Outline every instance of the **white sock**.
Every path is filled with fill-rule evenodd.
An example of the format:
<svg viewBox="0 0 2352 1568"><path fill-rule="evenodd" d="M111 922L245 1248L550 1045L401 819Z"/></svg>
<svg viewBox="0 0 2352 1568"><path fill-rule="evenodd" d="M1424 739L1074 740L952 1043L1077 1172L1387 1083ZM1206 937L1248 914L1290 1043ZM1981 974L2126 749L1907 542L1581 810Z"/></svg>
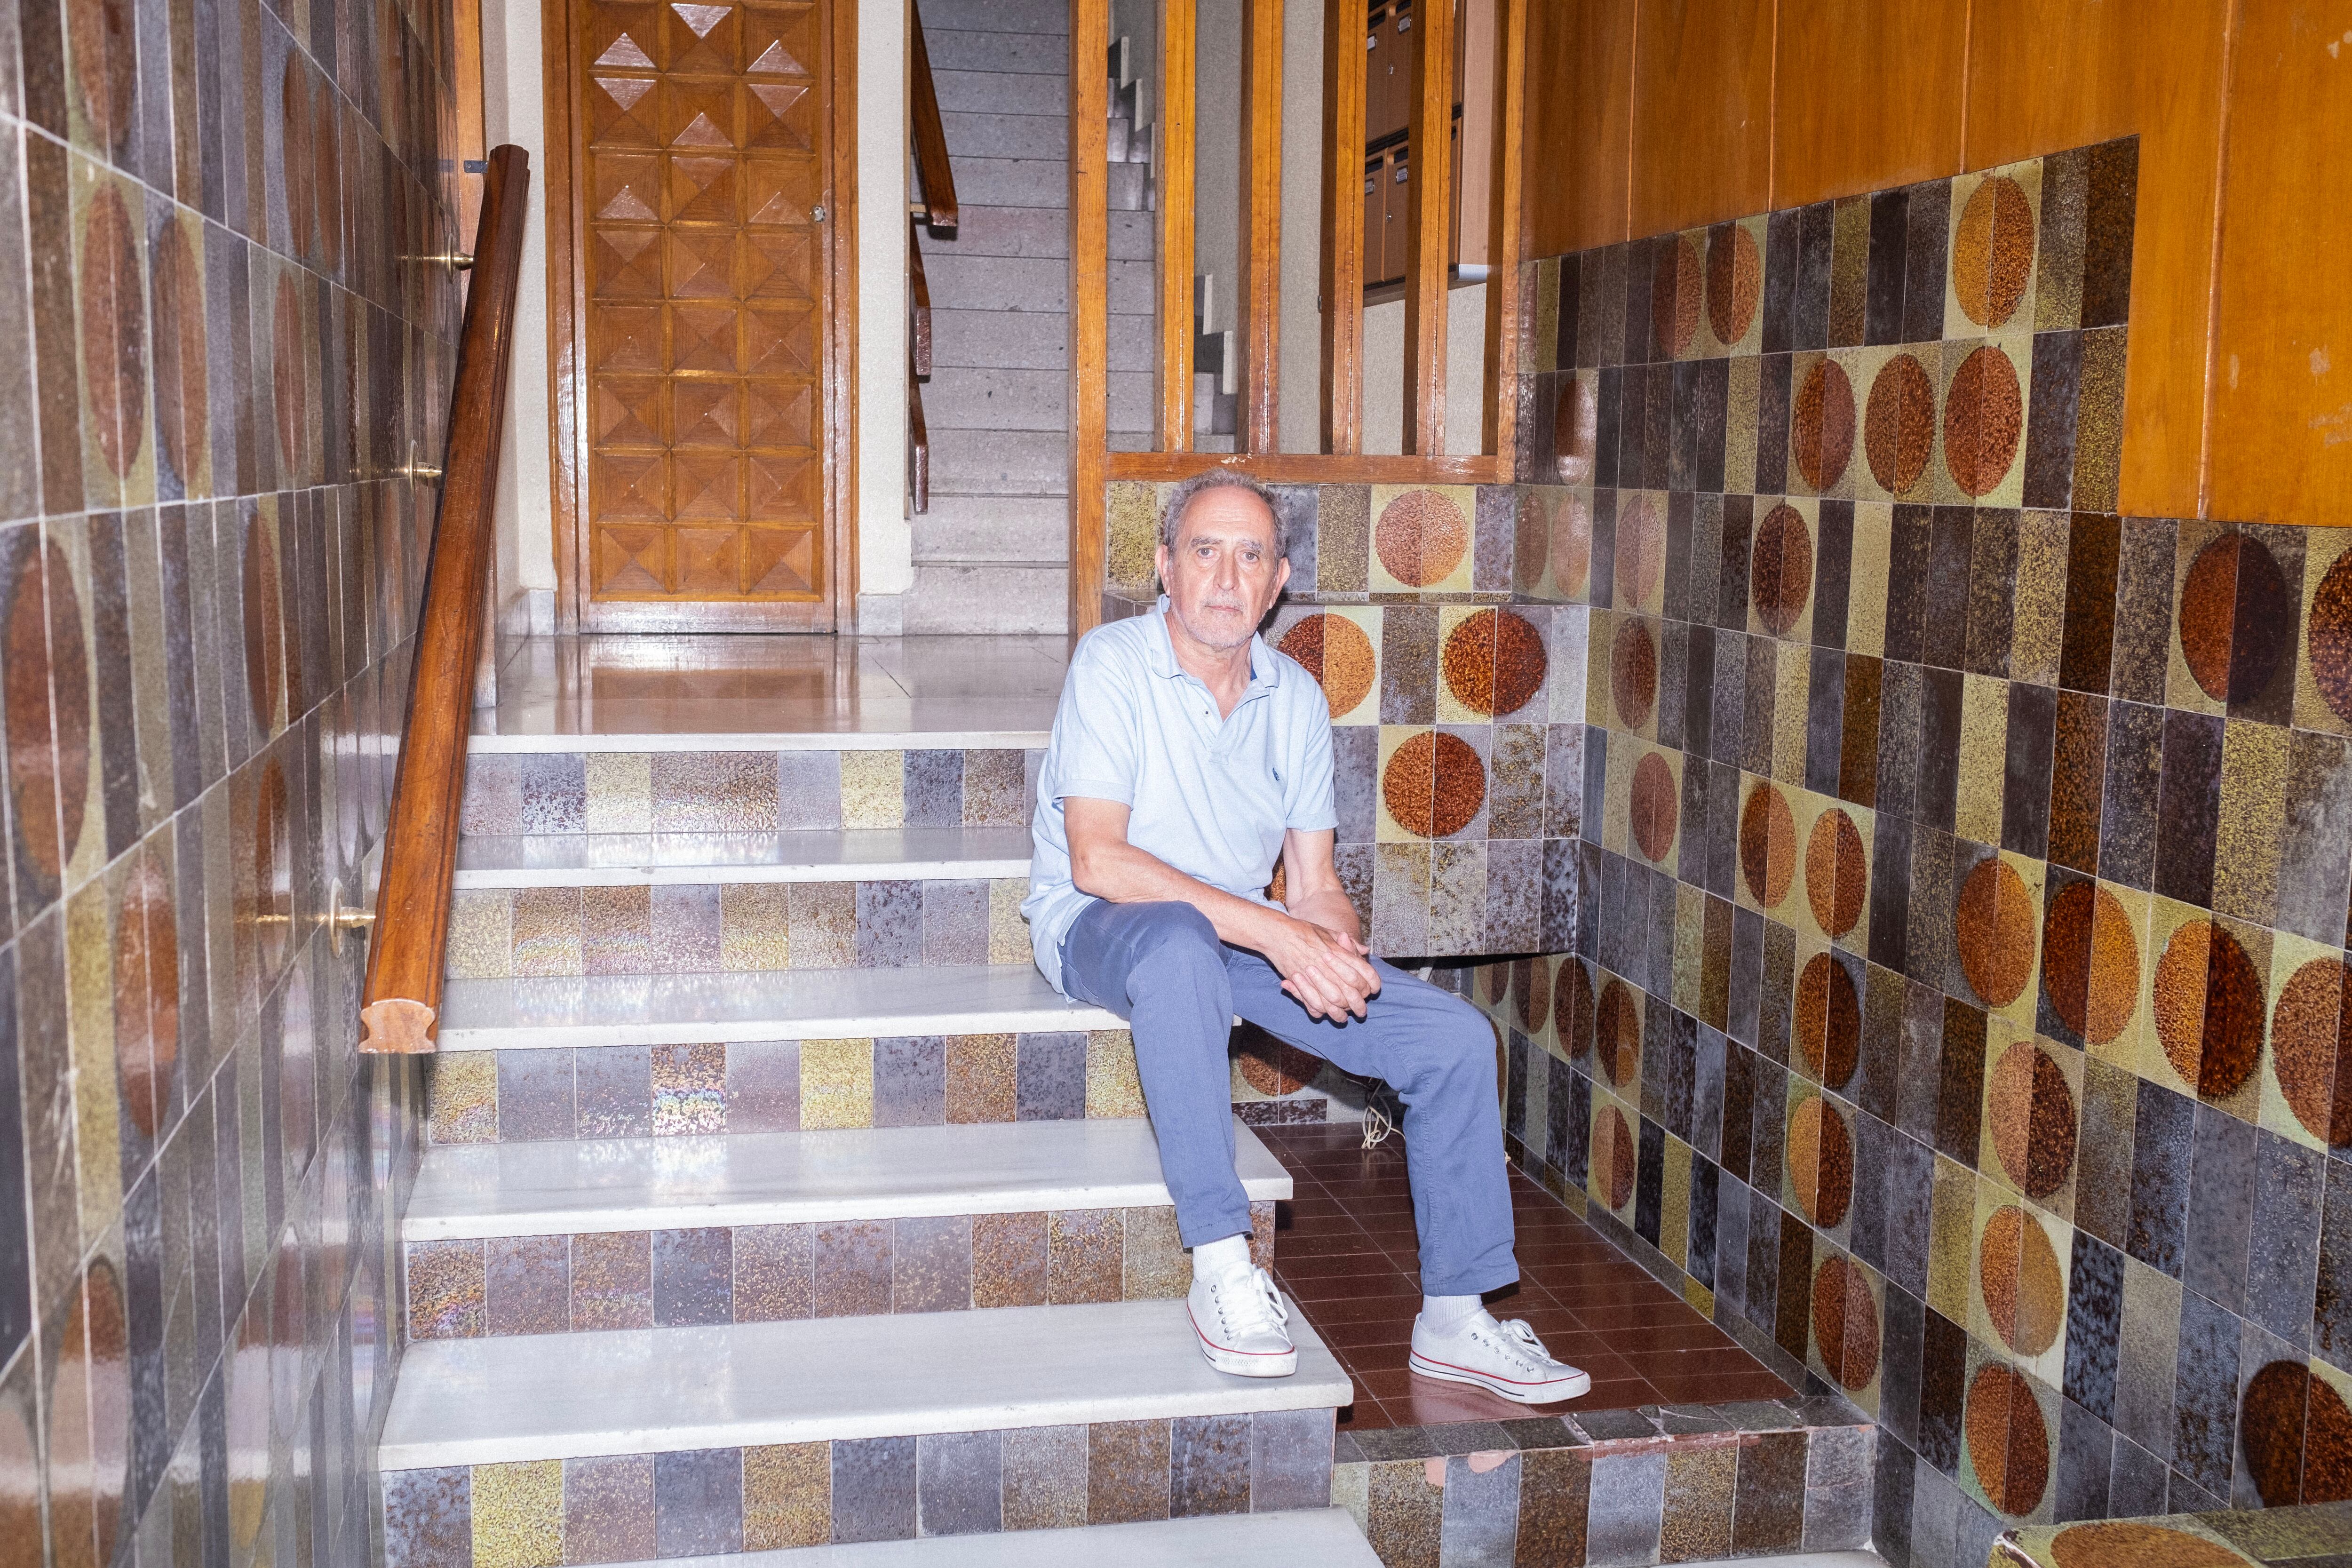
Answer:
<svg viewBox="0 0 2352 1568"><path fill-rule="evenodd" d="M1229 1237L1196 1246L1192 1249L1195 1274L1211 1279L1246 1272L1252 1266L1247 1234Z"/></svg>
<svg viewBox="0 0 2352 1568"><path fill-rule="evenodd" d="M1459 1330L1483 1310L1483 1301L1478 1294L1450 1296L1424 1295L1420 1318L1436 1334L1450 1334Z"/></svg>

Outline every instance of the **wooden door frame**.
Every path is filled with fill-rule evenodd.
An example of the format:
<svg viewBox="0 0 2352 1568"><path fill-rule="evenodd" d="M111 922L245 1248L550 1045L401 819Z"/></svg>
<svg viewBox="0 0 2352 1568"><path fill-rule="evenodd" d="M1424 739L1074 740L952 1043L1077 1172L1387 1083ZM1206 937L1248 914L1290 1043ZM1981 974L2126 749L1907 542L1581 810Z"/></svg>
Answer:
<svg viewBox="0 0 2352 1568"><path fill-rule="evenodd" d="M556 0L542 6L548 347L551 499L556 576L555 621L559 633L583 630L585 590L581 570L589 463L584 404L587 386L584 129L572 109L583 0ZM855 632L856 595L857 185L856 181L857 0L822 0L825 12L819 72L831 91L828 217L821 229L829 300L828 360L817 395L826 413L826 433L819 452L825 469L820 542L826 555L831 616L799 614L800 605L778 605L777 625L688 626L656 603L644 605L643 626L598 630Z"/></svg>

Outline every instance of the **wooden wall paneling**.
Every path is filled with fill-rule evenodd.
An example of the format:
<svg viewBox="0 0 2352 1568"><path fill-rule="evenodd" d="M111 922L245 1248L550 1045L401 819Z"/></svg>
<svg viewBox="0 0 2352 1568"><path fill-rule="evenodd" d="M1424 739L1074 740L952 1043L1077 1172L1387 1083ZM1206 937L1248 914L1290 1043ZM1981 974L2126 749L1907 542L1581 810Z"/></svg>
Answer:
<svg viewBox="0 0 2352 1568"><path fill-rule="evenodd" d="M2343 171L2352 160L2352 0L2255 0L2240 9L2228 81L2206 502L2209 515L2228 519L2352 526L2352 316L2345 309L2346 255L2352 247L2352 212L2343 200Z"/></svg>
<svg viewBox="0 0 2352 1568"><path fill-rule="evenodd" d="M1529 0L1495 0L1495 46L1492 52L1492 142L1486 165L1492 170L1486 224L1487 274L1481 450L1495 456L1506 476L1513 471L1522 329L1521 259L1523 191L1521 176L1526 110L1526 49Z"/></svg>
<svg viewBox="0 0 2352 1568"><path fill-rule="evenodd" d="M1529 254L1545 257L1627 239L1629 154L1637 0L1556 1L1534 7L1529 17L1528 52L1540 89L1529 93L1523 175L1528 195L1527 226Z"/></svg>
<svg viewBox="0 0 2352 1568"><path fill-rule="evenodd" d="M1631 236L1640 237L1744 216L1770 208L1775 0L1641 0L1631 99Z"/></svg>
<svg viewBox="0 0 2352 1568"><path fill-rule="evenodd" d="M1769 206L1788 207L1953 174L1961 169L1965 68L1969 46L1969 0L1811 0L1783 7L1780 13L1771 188Z"/></svg>
<svg viewBox="0 0 2352 1568"><path fill-rule="evenodd" d="M480 0L452 0L456 76L457 151L460 159L458 185L459 200L457 245L461 248L478 230L487 172L487 155ZM461 277L461 286L470 281Z"/></svg>
<svg viewBox="0 0 2352 1568"><path fill-rule="evenodd" d="M552 529L557 583L554 622L558 633L577 632L582 623L582 527L587 468L587 435L583 406L588 359L583 330L586 281L579 247L585 229L584 128L573 100L585 0L564 0L542 8L542 100L544 111L546 295L548 309L547 369L550 380L550 431Z"/></svg>
<svg viewBox="0 0 2352 1568"><path fill-rule="evenodd" d="M1190 451L1192 438L1194 324L1192 315L1195 235L1196 0L1161 0L1160 17L1161 74L1158 101L1160 117L1157 295L1159 349L1156 361L1159 447L1163 451Z"/></svg>
<svg viewBox="0 0 2352 1568"><path fill-rule="evenodd" d="M1237 447L1261 453L1278 447L1278 381L1283 17L1283 0L1243 0L1243 120L1240 141L1240 162L1244 182L1241 217L1239 282L1241 372Z"/></svg>
<svg viewBox="0 0 2352 1568"><path fill-rule="evenodd" d="M1412 50L1412 103L1408 138L1412 167L1409 189L1410 232L1404 301L1403 446L1408 453L1433 457L1444 451L1446 335L1452 205L1450 195L1454 0L1422 0L1416 7Z"/></svg>
<svg viewBox="0 0 2352 1568"><path fill-rule="evenodd" d="M1110 481L1172 482L1214 468L1244 472L1269 483L1330 484L1480 484L1510 482L1512 475L1509 458L1485 455L1431 457L1388 455L1254 454L1111 452L1103 477Z"/></svg>
<svg viewBox="0 0 2352 1568"><path fill-rule="evenodd" d="M1098 0L1069 0L1068 363L1069 619L1072 635L1090 629L1101 620L1106 560L1104 476L1108 435L1108 79L1105 65L1109 41L1108 6Z"/></svg>
<svg viewBox="0 0 2352 1568"><path fill-rule="evenodd" d="M1367 89L1363 26L1356 6L1342 0L1328 0L1325 6L1320 259L1320 446L1327 454L1355 454L1361 445L1363 289L1369 263L1368 227L1379 190L1367 198L1364 148Z"/></svg>
<svg viewBox="0 0 2352 1568"><path fill-rule="evenodd" d="M2119 489L2119 509L2140 515L2193 515L2199 511L2212 307L2212 255L2219 205L2224 59L2231 0L1978 0L1971 25L1965 167L1978 169L2136 133L2140 136L2130 306L2131 333Z"/></svg>

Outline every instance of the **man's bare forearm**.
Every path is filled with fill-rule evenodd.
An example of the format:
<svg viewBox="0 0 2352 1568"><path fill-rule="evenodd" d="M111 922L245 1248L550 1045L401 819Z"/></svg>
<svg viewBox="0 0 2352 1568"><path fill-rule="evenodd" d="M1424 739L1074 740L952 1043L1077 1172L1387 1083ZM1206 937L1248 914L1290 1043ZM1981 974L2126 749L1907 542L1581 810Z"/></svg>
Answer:
<svg viewBox="0 0 2352 1568"><path fill-rule="evenodd" d="M1286 900L1286 908L1295 917L1354 938L1361 939L1360 921L1354 906L1342 889L1332 888Z"/></svg>
<svg viewBox="0 0 2352 1568"><path fill-rule="evenodd" d="M1091 845L1081 851L1074 867L1074 884L1081 891L1114 903L1172 901L1190 903L1210 920L1221 941L1258 951L1268 943L1268 921L1280 912L1217 889L1182 872L1129 842Z"/></svg>

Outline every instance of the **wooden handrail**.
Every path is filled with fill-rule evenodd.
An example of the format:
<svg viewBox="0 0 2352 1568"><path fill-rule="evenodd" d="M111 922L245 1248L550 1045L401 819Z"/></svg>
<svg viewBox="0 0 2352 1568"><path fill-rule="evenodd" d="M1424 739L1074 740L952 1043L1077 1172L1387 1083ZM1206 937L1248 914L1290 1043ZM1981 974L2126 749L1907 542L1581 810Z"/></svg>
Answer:
<svg viewBox="0 0 2352 1568"><path fill-rule="evenodd" d="M909 0L911 132L917 172L929 226L936 234L953 235L959 226L959 205L919 5Z"/></svg>
<svg viewBox="0 0 2352 1568"><path fill-rule="evenodd" d="M910 318L909 343L913 375L928 379L931 373L931 305L923 259L910 224L909 228L908 260Z"/></svg>
<svg viewBox="0 0 2352 1568"><path fill-rule="evenodd" d="M911 224L908 232L909 321L909 364L908 416L908 479L911 512L920 515L928 510L929 444L919 384L931 374L931 305L922 255Z"/></svg>
<svg viewBox="0 0 2352 1568"><path fill-rule="evenodd" d="M507 412L513 332L530 182L528 154L508 144L490 153L448 423L444 471L416 641L408 710L390 811L361 1017L369 1031L360 1048L374 1053L416 1053L435 1050L477 666L484 630L488 574L495 536L495 488Z"/></svg>
<svg viewBox="0 0 2352 1568"><path fill-rule="evenodd" d="M928 433L919 392L919 384L910 376L908 383L908 478L912 513L924 514L928 509L929 453Z"/></svg>

